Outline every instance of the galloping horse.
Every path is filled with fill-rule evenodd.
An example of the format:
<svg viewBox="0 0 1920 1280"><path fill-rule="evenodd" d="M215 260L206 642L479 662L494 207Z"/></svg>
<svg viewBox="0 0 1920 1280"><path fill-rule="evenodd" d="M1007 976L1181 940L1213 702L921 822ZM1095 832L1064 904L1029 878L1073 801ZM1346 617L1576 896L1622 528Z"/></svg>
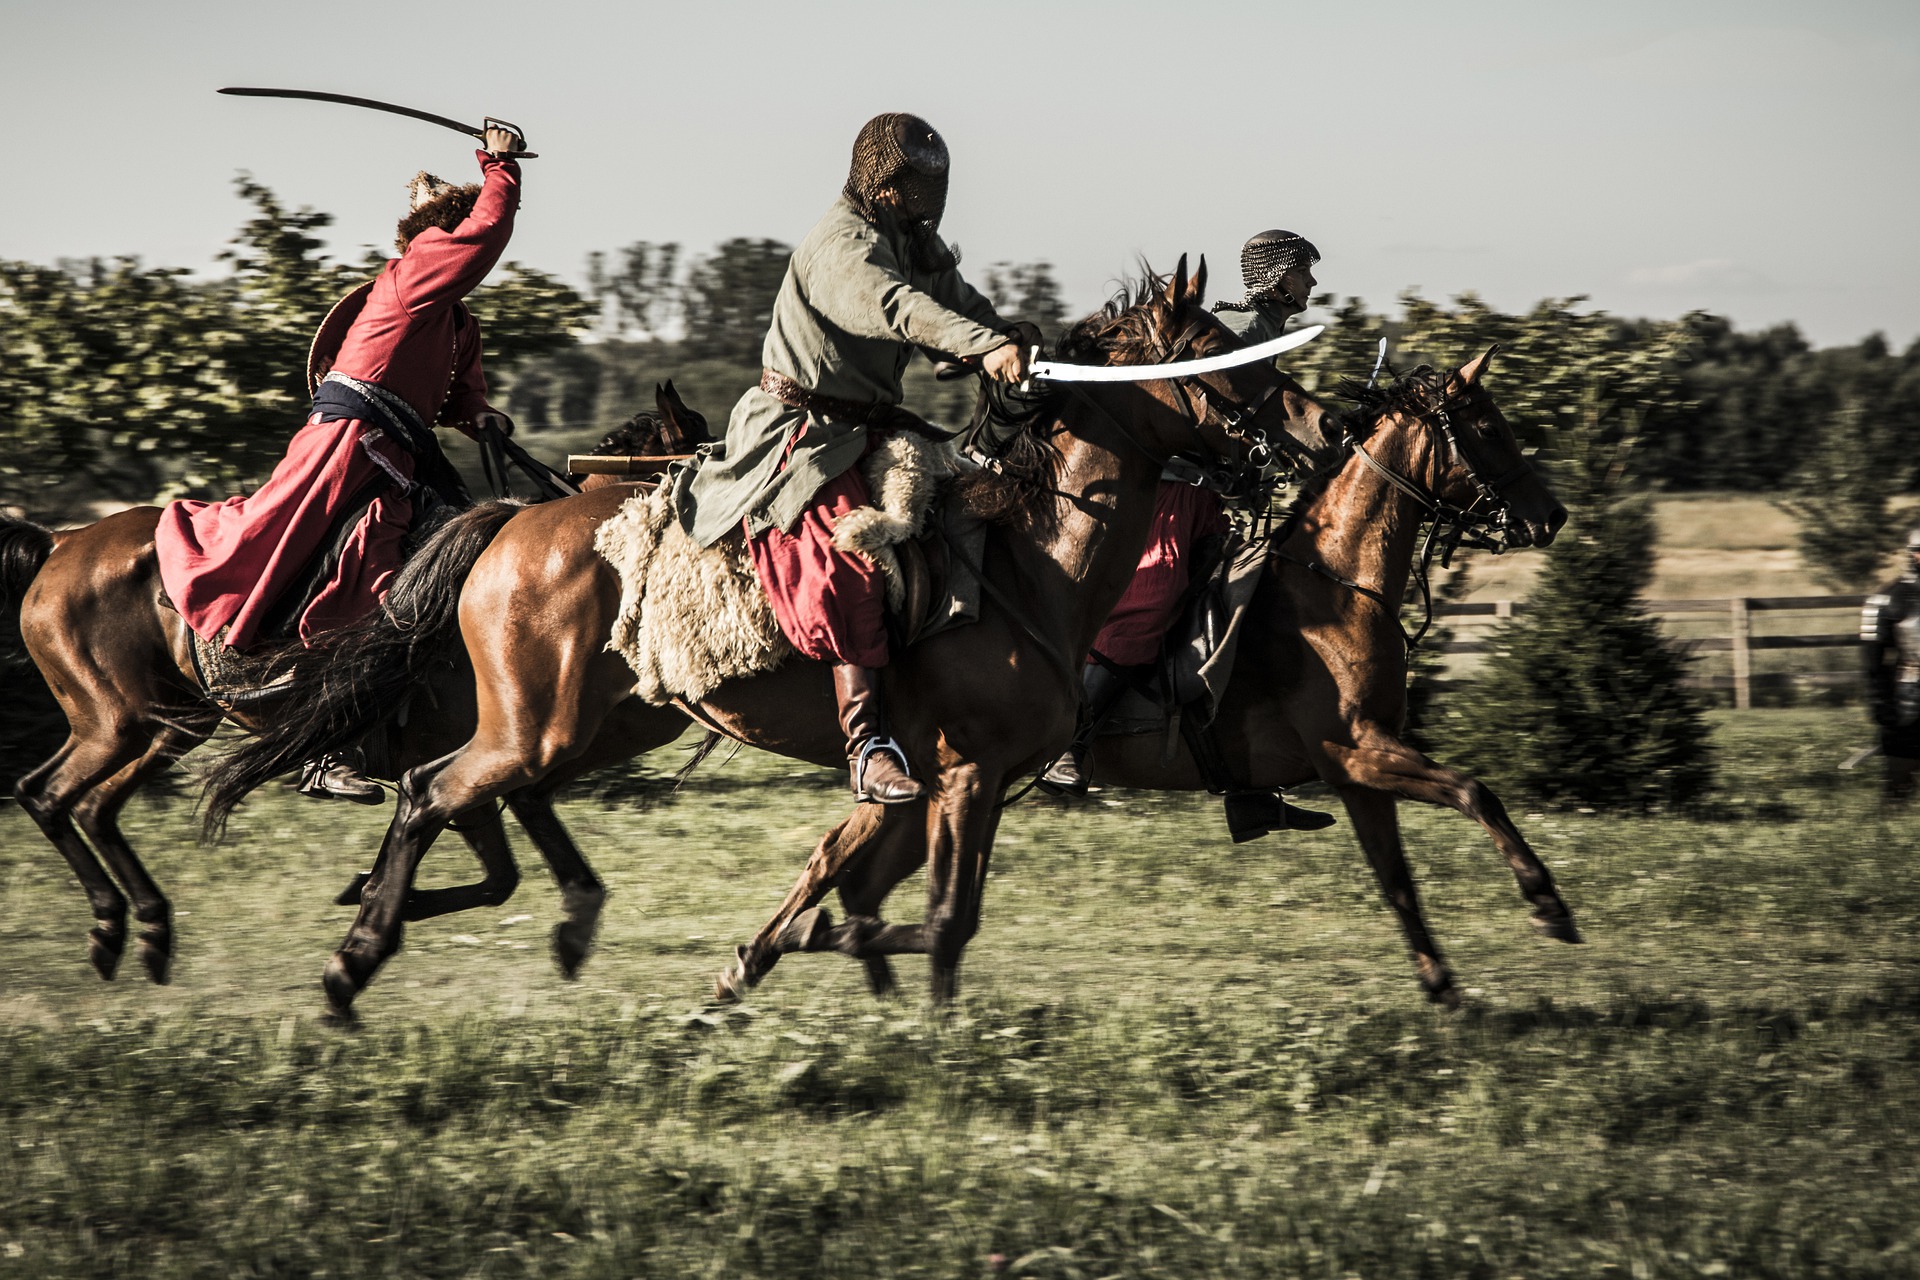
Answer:
<svg viewBox="0 0 1920 1280"><path fill-rule="evenodd" d="M976 928L999 797L1008 780L1056 755L1073 731L1079 703L1078 670L1103 619L1125 588L1148 535L1158 477L1169 456L1185 448L1241 460L1283 425L1310 447L1330 447L1331 414L1267 365L1179 381L1104 385L1051 403L1015 437L1037 461L1025 474L1007 523L989 529L981 620L906 648L886 671L897 736L932 793L928 804L903 808L934 856L924 949L933 952L935 995L952 995L961 950ZM626 661L606 648L622 595L617 575L594 549L594 531L626 501L618 487L525 509L504 525L464 577L455 636L449 619L416 619L397 637L390 617L378 619L362 642L295 669L294 706L278 732L242 744L211 780L207 813L215 820L248 792L301 760L377 726L388 699L443 647L462 642L477 683L478 726L465 745L406 774L395 817L362 895L361 913L322 978L333 1013L343 1016L386 958L400 947L407 891L422 856L450 819L501 796L543 794L589 768L669 742L685 728L681 712L640 702ZM749 744L826 765L844 756L827 666L793 657L767 674L727 681L680 711ZM1189 279L1184 258L1178 270L1078 329L1065 354L1114 364L1157 362L1231 349L1238 341L1203 308L1205 264ZM829 840L875 825L883 807L864 804Z"/></svg>
<svg viewBox="0 0 1920 1280"><path fill-rule="evenodd" d="M85 891L95 919L88 936L89 959L103 980L114 977L126 944L128 896L139 924L138 953L153 982L169 981L173 949L172 908L118 827L117 814L146 778L206 740L225 715L249 730L271 725L283 710L277 697L225 709L208 697L194 669L189 628L164 598L152 541L160 509L138 506L77 530L55 532L25 521L0 518L0 619L17 606L26 649L66 715L70 733L58 752L14 787L19 803L66 859ZM566 918L554 933L555 956L569 974L586 955L598 914L597 886L552 811L548 795L513 796L510 805L569 893ZM429 568L446 562L469 563L499 527L521 509L515 503L487 503L456 516L425 541L421 553L397 576L386 606L407 615L427 611L459 585ZM426 696L415 699L405 725L391 727L392 760L398 769L443 755L468 737L474 722L473 681L455 662L421 673ZM413 919L505 901L519 878L497 811L481 805L456 824L485 869L482 882L413 894L406 908ZM635 420L656 432L650 447L673 450L704 436L705 426L667 387L658 394L659 413Z"/></svg>
<svg viewBox="0 0 1920 1280"><path fill-rule="evenodd" d="M1317 778L1337 789L1385 897L1398 916L1429 999L1457 1004L1453 981L1426 927L1400 838L1395 797L1450 806L1484 826L1507 861L1543 935L1572 943L1581 939L1549 873L1487 787L1409 747L1398 734L1406 711L1407 644L1397 616L1423 520L1469 510L1488 520L1503 520L1511 545L1547 545L1567 515L1521 456L1513 434L1482 384L1492 350L1453 373L1420 370L1371 397L1348 419L1345 463L1295 503L1293 518L1267 543L1261 579L1244 625L1238 656L1213 728L1230 768L1254 788L1292 787ZM863 959L876 994L894 986L887 955L896 929L877 918L882 900L925 860L924 846L903 825L841 865L817 858L771 922L718 981L720 996L735 996L788 951L834 950ZM1094 774L1105 782L1142 789L1204 791L1209 785L1188 751L1165 763L1158 736L1097 738L1091 758ZM836 886L850 918L836 927L815 903Z"/></svg>

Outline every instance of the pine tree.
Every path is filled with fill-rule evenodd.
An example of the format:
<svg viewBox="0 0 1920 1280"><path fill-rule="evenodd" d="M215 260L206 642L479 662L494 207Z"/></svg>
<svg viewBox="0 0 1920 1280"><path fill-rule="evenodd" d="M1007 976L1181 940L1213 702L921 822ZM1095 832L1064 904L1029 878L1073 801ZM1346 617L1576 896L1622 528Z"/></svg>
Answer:
<svg viewBox="0 0 1920 1280"><path fill-rule="evenodd" d="M1573 514L1564 533L1545 553L1546 565L1521 617L1495 630L1491 656L1471 688L1448 699L1447 757L1487 778L1543 801L1581 806L1642 808L1691 801L1712 784L1712 770L1703 702L1681 684L1689 661L1639 604L1653 569L1653 525L1648 501L1627 491L1623 481L1634 438L1594 385L1587 390L1577 426L1556 433L1560 463L1552 479Z"/></svg>

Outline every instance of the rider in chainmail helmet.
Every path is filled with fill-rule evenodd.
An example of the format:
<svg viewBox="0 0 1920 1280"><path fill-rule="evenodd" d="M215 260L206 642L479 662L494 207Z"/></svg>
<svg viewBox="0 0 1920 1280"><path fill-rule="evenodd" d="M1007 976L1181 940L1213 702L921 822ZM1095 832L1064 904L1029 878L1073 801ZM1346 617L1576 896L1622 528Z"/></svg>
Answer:
<svg viewBox="0 0 1920 1280"><path fill-rule="evenodd" d="M1861 634L1866 666L1869 708L1881 734L1881 751L1885 758L1885 797L1893 803L1903 803L1912 796L1920 776L1920 526L1907 535L1907 570L1881 593L1871 596L1863 608Z"/></svg>
<svg viewBox="0 0 1920 1280"><path fill-rule="evenodd" d="M1288 231L1276 229L1261 232L1245 242L1241 254L1241 269L1245 295L1242 301L1215 304L1221 319L1250 345L1280 337L1288 320L1306 310L1316 282L1311 268L1321 260L1318 250L1301 235Z"/></svg>
<svg viewBox="0 0 1920 1280"><path fill-rule="evenodd" d="M861 800L898 805L923 798L925 791L890 729L882 672L891 659L882 575L870 558L835 544L835 522L871 497L860 463L877 436L905 432L929 435L933 428L903 407L903 374L917 351L974 364L997 382L1022 382L1038 331L1002 317L957 271L957 258L937 233L947 197L949 155L941 135L917 115L887 112L868 121L858 132L846 181L836 201L795 250L773 307L759 382L736 402L723 442L702 448L694 463L673 473L673 501L683 529L702 547L741 531L777 623L799 654L830 665L854 794Z"/></svg>

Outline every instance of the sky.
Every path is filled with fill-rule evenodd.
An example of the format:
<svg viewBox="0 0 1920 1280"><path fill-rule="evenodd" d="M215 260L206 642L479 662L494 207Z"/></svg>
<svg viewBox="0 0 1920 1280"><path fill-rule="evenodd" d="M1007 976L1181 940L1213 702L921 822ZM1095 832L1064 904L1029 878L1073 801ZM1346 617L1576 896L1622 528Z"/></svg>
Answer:
<svg viewBox="0 0 1920 1280"><path fill-rule="evenodd" d="M1908 0L1613 3L1319 0L940 4L716 0L668 5L625 0L436 3L0 0L0 112L13 139L0 222L0 257L38 261L116 253L204 271L247 215L232 179L248 171L289 202L335 213L330 242L342 258L389 241L415 169L463 179L475 170L469 143L431 126L340 106L218 97L223 84L330 89L475 120L489 113L521 123L534 147L510 258L583 282L586 254L649 239L701 250L735 235L797 241L837 195L858 126L886 109L921 113L945 135L953 155L952 194L943 228L976 274L992 261L1050 261L1076 310L1094 307L1143 258L1165 269L1183 252L1208 257L1215 297L1237 292L1237 247L1257 230L1284 226L1317 243L1321 287L1385 306L1407 288L1441 299L1470 289L1507 310L1570 294L1623 314L1669 317L1700 307L1752 328L1791 320L1822 346L1882 332L1898 347L1920 337L1920 3Z"/></svg>

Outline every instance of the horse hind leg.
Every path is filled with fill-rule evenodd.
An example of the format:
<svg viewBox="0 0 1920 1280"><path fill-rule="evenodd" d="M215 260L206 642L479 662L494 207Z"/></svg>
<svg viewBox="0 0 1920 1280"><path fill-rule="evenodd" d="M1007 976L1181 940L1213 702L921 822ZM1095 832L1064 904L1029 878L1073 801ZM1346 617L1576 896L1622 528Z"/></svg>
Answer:
<svg viewBox="0 0 1920 1280"><path fill-rule="evenodd" d="M904 823L889 829L875 847L846 867L837 883L840 900L849 917L846 923L831 930L824 943L862 961L871 993L877 997L891 996L898 989L889 955L897 953L889 948L906 944L908 938L895 935L880 917L881 906L895 888L925 863L923 833ZM923 943L924 936L912 940ZM917 931L917 926L905 927Z"/></svg>
<svg viewBox="0 0 1920 1280"><path fill-rule="evenodd" d="M140 757L152 746L152 740L129 725L102 737L84 738L76 732L50 760L16 784L16 799L66 861L86 893L95 921L88 934L89 962L104 981L114 978L126 944L128 899L72 821L76 804L91 790ZM156 909L151 899L144 906L150 916Z"/></svg>
<svg viewBox="0 0 1920 1280"><path fill-rule="evenodd" d="M121 810L142 782L205 740L210 725L167 728L140 757L85 793L74 805L71 817L132 897L133 915L141 926L137 940L137 952L150 980L159 986L169 983L174 944L171 906L122 832L117 821Z"/></svg>
<svg viewBox="0 0 1920 1280"><path fill-rule="evenodd" d="M562 895L562 918L552 930L551 943L554 960L566 978L573 979L591 951L607 892L555 813L550 793L529 789L508 794L507 803L545 859Z"/></svg>

